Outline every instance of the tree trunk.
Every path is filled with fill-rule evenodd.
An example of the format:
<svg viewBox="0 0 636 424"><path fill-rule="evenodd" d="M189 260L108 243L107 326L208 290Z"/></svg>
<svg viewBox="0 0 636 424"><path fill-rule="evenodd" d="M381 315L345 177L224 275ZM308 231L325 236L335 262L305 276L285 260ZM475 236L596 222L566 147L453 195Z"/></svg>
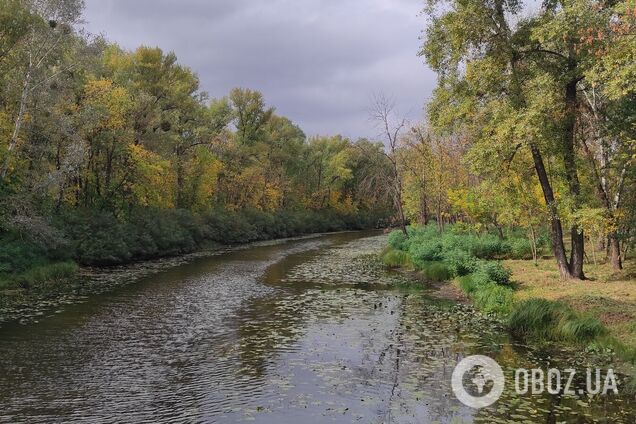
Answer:
<svg viewBox="0 0 636 424"><path fill-rule="evenodd" d="M421 193L420 204L420 222L425 226L427 225L429 220L428 209L428 203L427 198L425 193Z"/></svg>
<svg viewBox="0 0 636 424"><path fill-rule="evenodd" d="M614 270L622 270L622 262L620 246L619 240L616 232L613 232L608 235L608 239L609 255L610 261Z"/></svg>
<svg viewBox="0 0 636 424"><path fill-rule="evenodd" d="M29 65L23 84L18 111L14 125L14 127L5 158L0 171L0 179L5 180L8 169L12 152L17 145L19 135L22 125L26 108L31 79L32 69L32 61L30 57L29 61Z"/></svg>
<svg viewBox="0 0 636 424"><path fill-rule="evenodd" d="M558 267L561 278L566 279L573 278L566 255L563 239L563 234L562 225L556 207L554 195L545 167L542 157L536 145L532 144L530 145L536 172L541 185L545 201L549 211L550 219L551 236L554 254Z"/></svg>
<svg viewBox="0 0 636 424"><path fill-rule="evenodd" d="M566 106L566 116L564 121L563 134L563 157L565 168L565 175L568 182L569 191L574 200L574 205L578 209L580 201L580 185L577 173L576 160L574 148L575 135L577 88L578 79L572 79L566 86L565 94ZM570 229L571 237L570 273L573 278L581 279L585 278L583 271L584 255L584 236L583 231L578 225L574 224Z"/></svg>

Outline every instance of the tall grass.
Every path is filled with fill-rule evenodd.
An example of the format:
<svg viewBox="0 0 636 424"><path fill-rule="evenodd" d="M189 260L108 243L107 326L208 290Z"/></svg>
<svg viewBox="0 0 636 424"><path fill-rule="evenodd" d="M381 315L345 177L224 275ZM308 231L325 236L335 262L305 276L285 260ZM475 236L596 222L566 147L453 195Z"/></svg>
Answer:
<svg viewBox="0 0 636 424"><path fill-rule="evenodd" d="M446 281L452 278L452 272L443 262L435 261L430 262L416 262L415 267L426 279L437 282Z"/></svg>
<svg viewBox="0 0 636 424"><path fill-rule="evenodd" d="M473 274L458 278L460 287L474 303L477 308L485 313L500 316L505 316L510 313L513 307L513 298L514 292L511 287L501 285L487 279L480 278L478 275Z"/></svg>
<svg viewBox="0 0 636 424"><path fill-rule="evenodd" d="M521 338L537 338L551 340L565 340L578 343L587 343L607 334L607 330L598 319L588 316L580 316L566 304L559 302L544 299L532 298L516 304L508 319L508 325L512 334Z"/></svg>
<svg viewBox="0 0 636 424"><path fill-rule="evenodd" d="M390 268L412 268L412 262L410 257L408 253L400 250L389 248L382 256L382 260L385 265Z"/></svg>
<svg viewBox="0 0 636 424"><path fill-rule="evenodd" d="M54 285L59 282L64 281L75 276L79 268L75 262L67 261L35 266L21 273L9 274L4 273L0 275L0 289L13 289L20 288L30 290L39 290L45 285Z"/></svg>

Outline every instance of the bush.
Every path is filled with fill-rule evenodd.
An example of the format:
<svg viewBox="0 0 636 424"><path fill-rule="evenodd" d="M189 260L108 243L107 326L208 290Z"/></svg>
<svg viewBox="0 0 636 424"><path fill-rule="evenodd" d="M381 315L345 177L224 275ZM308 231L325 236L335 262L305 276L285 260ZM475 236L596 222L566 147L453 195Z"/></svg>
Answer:
<svg viewBox="0 0 636 424"><path fill-rule="evenodd" d="M509 241L511 254L510 253L511 258L516 259L532 259L532 247L531 243L528 239L524 238L514 238Z"/></svg>
<svg viewBox="0 0 636 424"><path fill-rule="evenodd" d="M0 240L0 273L17 273L22 272L32 267L45 264L47 260L46 250L41 248L33 243L28 241L20 240L7 235Z"/></svg>
<svg viewBox="0 0 636 424"><path fill-rule="evenodd" d="M494 282L501 285L510 285L510 278L512 274L511 270L502 266L499 262L489 261L482 261L478 263L477 271L474 273L479 275L479 278Z"/></svg>
<svg viewBox="0 0 636 424"><path fill-rule="evenodd" d="M408 240L405 234L401 231L394 231L389 234L388 239L388 245L394 249L404 251L408 250Z"/></svg>
<svg viewBox="0 0 636 424"><path fill-rule="evenodd" d="M473 272L477 269L478 263L477 259L468 252L461 250L444 251L444 259L443 261L454 276L462 276L467 275Z"/></svg>
<svg viewBox="0 0 636 424"><path fill-rule="evenodd" d="M442 248L442 244L440 240L427 240L420 243L411 242L409 249L409 252L414 261L419 262L440 261L443 257Z"/></svg>

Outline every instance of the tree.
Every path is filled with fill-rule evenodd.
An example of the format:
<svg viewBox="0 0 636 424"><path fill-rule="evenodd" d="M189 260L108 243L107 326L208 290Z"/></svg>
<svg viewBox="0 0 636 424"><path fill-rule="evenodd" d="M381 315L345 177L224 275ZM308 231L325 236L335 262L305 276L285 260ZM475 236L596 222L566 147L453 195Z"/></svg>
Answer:
<svg viewBox="0 0 636 424"><path fill-rule="evenodd" d="M72 40L72 26L79 20L83 4L82 0L53 0L33 1L24 1L25 10L13 2L9 2L7 11L13 15L2 20L12 20L8 27L7 35L2 36L2 59L7 58L11 50L15 50L11 56L13 63L9 68L12 75L18 81L17 106L13 113L13 127L4 157L0 164L0 182L4 183L10 168L10 164L19 141L30 98L56 77L72 68L74 63L62 62L63 66L56 66L59 59Z"/></svg>
<svg viewBox="0 0 636 424"><path fill-rule="evenodd" d="M451 131L467 131L473 141L473 152L487 157L490 164L486 168L509 162L520 148L529 148L550 216L552 240L558 267L563 278L583 278L584 233L574 217L589 201L581 186L577 131L577 124L581 119L579 90L588 66L595 60L593 49L582 41L583 34L606 24L609 15L604 12L614 7L586 0L570 0L545 3L538 15L527 18L520 17L521 3L514 1L497 1L441 2L431 0L428 9L432 19L422 53L439 76L439 85L428 113L436 130ZM570 259L566 257L562 226L564 216L569 218L571 244ZM555 176L564 183L565 192L555 193ZM551 175L546 165L546 157L559 169Z"/></svg>
<svg viewBox="0 0 636 424"><path fill-rule="evenodd" d="M403 233L407 236L406 223L406 219L404 211L402 195L403 191L403 186L400 168L398 160L399 140L402 131L405 127L407 121L403 118L395 118L394 114L395 110L395 106L394 102L382 94L376 94L373 99L369 112L370 118L378 127L382 132L385 142L386 150L385 155L391 165L391 171L389 177L388 183L395 207L398 214L399 224Z"/></svg>

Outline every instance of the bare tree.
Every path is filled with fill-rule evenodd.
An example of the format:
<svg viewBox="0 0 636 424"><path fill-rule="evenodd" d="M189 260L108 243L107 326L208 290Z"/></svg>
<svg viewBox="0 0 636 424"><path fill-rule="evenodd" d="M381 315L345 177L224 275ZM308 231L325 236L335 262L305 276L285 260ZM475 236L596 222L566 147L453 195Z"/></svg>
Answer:
<svg viewBox="0 0 636 424"><path fill-rule="evenodd" d="M385 144L385 148L383 152L391 164L391 170L388 180L388 187L391 193L393 201L397 211L401 230L407 236L405 214L404 214L402 198L402 182L398 160L399 140L400 134L407 124L406 118L398 117L395 111L395 102L381 93L378 93L373 96L369 114L370 120L373 121L382 132Z"/></svg>

